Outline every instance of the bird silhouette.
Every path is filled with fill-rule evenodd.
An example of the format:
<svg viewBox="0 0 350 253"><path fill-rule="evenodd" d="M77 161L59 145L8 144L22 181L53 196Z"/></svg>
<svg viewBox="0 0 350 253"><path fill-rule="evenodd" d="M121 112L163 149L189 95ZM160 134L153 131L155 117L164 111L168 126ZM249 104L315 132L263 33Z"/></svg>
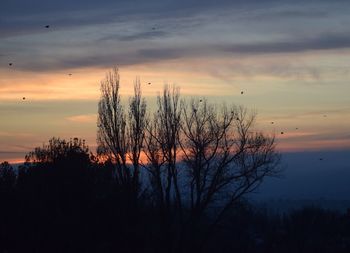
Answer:
<svg viewBox="0 0 350 253"><path fill-rule="evenodd" d="M319 158L320 161L323 161L323 158Z"/></svg>
<svg viewBox="0 0 350 253"><path fill-rule="evenodd" d="M51 26L49 25L45 25L45 28L49 28Z"/></svg>
<svg viewBox="0 0 350 253"><path fill-rule="evenodd" d="M9 63L9 66L12 66L13 64L14 63Z"/></svg>
<svg viewBox="0 0 350 253"><path fill-rule="evenodd" d="M27 98L23 97L22 100L25 100Z"/></svg>
<svg viewBox="0 0 350 253"><path fill-rule="evenodd" d="M151 82L148 82L148 85L151 85Z"/></svg>
<svg viewBox="0 0 350 253"><path fill-rule="evenodd" d="M272 124L274 124L273 120L271 123Z"/></svg>
<svg viewBox="0 0 350 253"><path fill-rule="evenodd" d="M200 99L199 102L202 102L202 99Z"/></svg>
<svg viewBox="0 0 350 253"><path fill-rule="evenodd" d="M72 76L72 73L67 74L70 76Z"/></svg>
<svg viewBox="0 0 350 253"><path fill-rule="evenodd" d="M282 131L281 134L282 135L285 133Z"/></svg>
<svg viewBox="0 0 350 253"><path fill-rule="evenodd" d="M245 92L241 91L241 95L242 94Z"/></svg>

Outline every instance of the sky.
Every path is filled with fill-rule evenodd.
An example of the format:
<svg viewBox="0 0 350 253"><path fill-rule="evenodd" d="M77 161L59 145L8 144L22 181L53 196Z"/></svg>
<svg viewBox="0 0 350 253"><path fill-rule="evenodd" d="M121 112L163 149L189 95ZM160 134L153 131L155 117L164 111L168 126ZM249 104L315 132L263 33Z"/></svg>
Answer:
<svg viewBox="0 0 350 253"><path fill-rule="evenodd" d="M350 189L349 184L350 172L349 168L350 158L348 150L344 151L337 150L335 151L322 151L294 152L284 153L282 156L283 163L286 165L282 175L277 178L267 178L258 190L258 191L251 195L257 199L298 199L311 200L316 199L339 200L337 201L348 200L346 208L349 208L350 202ZM320 160L320 156L324 159Z"/></svg>
<svg viewBox="0 0 350 253"><path fill-rule="evenodd" d="M121 94L126 98L132 94L134 78L140 78L144 94L151 105L164 84L175 84L179 86L184 97L206 97L214 103L236 103L258 112L256 129L275 135L278 149L283 152L325 151L350 149L350 25L350 1L250 0L185 1L155 0L146 1L114 0L99 1L85 0L68 1L32 0L2 0L0 11L0 161L18 162L23 160L25 154L54 136L63 138L78 137L85 139L93 150L96 145L96 122L100 82L111 68L118 66L121 79Z"/></svg>

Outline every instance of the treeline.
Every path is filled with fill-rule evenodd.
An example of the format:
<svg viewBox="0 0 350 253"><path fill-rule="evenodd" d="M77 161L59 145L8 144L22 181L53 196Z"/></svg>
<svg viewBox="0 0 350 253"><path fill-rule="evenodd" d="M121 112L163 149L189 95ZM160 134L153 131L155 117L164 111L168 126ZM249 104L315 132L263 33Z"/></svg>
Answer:
<svg viewBox="0 0 350 253"><path fill-rule="evenodd" d="M28 163L16 170L7 163L0 164L0 252L176 252L234 252L301 252L350 252L350 213L344 214L312 207L305 208L281 215L273 215L263 210L257 210L242 199L227 213L216 227L210 227L212 220L209 212L194 229L188 224L182 224L177 214L166 223L157 208L150 203L150 196L146 193L140 196L137 205L125 197L125 190L115 181L113 164L99 163L88 151L78 139L68 142L53 138L50 143L56 149L50 151L50 156L54 154L54 159L49 158L46 162Z"/></svg>
<svg viewBox="0 0 350 253"><path fill-rule="evenodd" d="M205 98L187 101L181 98L179 88L166 86L158 97L155 112L150 112L142 95L140 82L135 80L134 93L127 105L121 104L118 70L109 72L101 84L101 96L98 107L97 137L98 143L97 154L92 154L84 141L76 138L68 141L53 137L49 142L26 155L24 164L16 171L7 163L3 163L0 168L1 206L0 250L10 252L214 252L272 252L284 249L288 252L304 252L301 250L328 249L322 246L328 240L321 240L295 248L285 245L292 245L296 239L284 220L274 219L254 213L243 205L244 196L260 186L265 177L279 175L279 155L276 151L274 138L253 129L255 116L242 107L209 104ZM347 245L345 232L333 240L334 250L341 250ZM281 236L292 241L278 240L280 228L283 232ZM342 217L334 215L334 225ZM338 243L344 239L346 244ZM295 223L290 215L291 224Z"/></svg>

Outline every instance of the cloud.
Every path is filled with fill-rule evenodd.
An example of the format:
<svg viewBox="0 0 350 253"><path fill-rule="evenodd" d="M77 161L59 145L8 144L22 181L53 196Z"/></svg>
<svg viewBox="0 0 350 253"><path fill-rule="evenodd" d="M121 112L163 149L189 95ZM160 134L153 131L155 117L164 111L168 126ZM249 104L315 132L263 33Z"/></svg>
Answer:
<svg viewBox="0 0 350 253"><path fill-rule="evenodd" d="M50 24L56 29L68 29L73 27L120 22L132 22L137 21L141 24L167 19L180 18L194 16L200 14L206 14L221 11L229 11L233 17L244 17L248 19L265 21L270 19L303 18L322 18L326 17L329 10L328 6L335 6L340 11L345 9L348 4L346 1L334 1L335 3L324 0L320 0L314 3L305 3L305 1L285 0L280 1L274 0L268 0L264 1L252 0L247 1L239 0L219 0L215 1L207 0L203 0L199 2L195 0L181 0L173 1L151 0L147 1L137 0L132 1L126 0L105 0L101 1L89 0L77 0L73 1L63 0L59 1L47 0L35 0L31 1L23 0L2 0L0 12L0 38L31 33L41 33L47 31L43 28L46 24ZM318 6L324 7L321 11ZM322 3L327 6L325 8Z"/></svg>
<svg viewBox="0 0 350 253"><path fill-rule="evenodd" d="M22 37L11 37L1 41L0 52L10 53L17 69L28 71L46 71L86 67L109 67L113 65L126 66L184 58L215 58L239 55L250 56L269 54L298 53L315 50L345 49L350 47L350 38L348 28L343 26L329 34L329 23L339 21L333 6L346 8L346 3L340 2L333 4L323 1L319 4L308 3L308 9L289 0L282 1L238 1L220 0L215 2L204 0L199 5L197 1L165 1L155 0L146 2L139 0L132 2L124 0L118 1L109 0L98 2L90 0L85 1L79 0L70 3L66 0L52 2L40 0L30 4L23 0L5 0L0 11L0 38L16 35L27 35ZM301 74L301 70L290 69L280 66L265 67L261 72L270 72L276 76L291 75L319 79L319 71L311 68L307 69ZM230 80L217 71L212 72L220 78ZM301 17L314 19L310 22L298 21ZM0 64L6 65L5 57L0 57ZM242 72L249 74L252 70L242 68ZM43 28L47 24L53 25L50 29ZM272 19L280 19L280 23ZM246 26L249 20L253 22ZM295 29L286 30L291 27Z"/></svg>
<svg viewBox="0 0 350 253"><path fill-rule="evenodd" d="M161 37L165 37L168 33L167 33L163 31L157 31L153 30L151 31L141 32L137 32L132 34L124 35L114 35L106 36L100 39L100 41L114 40L125 41L130 41L141 40L152 39Z"/></svg>
<svg viewBox="0 0 350 253"><path fill-rule="evenodd" d="M97 115L95 114L87 114L85 115L78 115L67 117L66 119L69 121L77 123L87 123L96 122L97 118Z"/></svg>
<svg viewBox="0 0 350 253"><path fill-rule="evenodd" d="M83 57L70 60L66 60L62 59L62 65L66 65L70 67L90 66L98 64L105 66L109 66L117 62L120 65L130 65L143 63L152 61L169 60L181 58L222 56L228 53L244 55L271 54L299 53L308 51L319 50L333 50L350 48L350 36L337 34L323 34L317 37L309 39L307 38L303 39L295 38L288 41L277 41L266 43L261 43L257 42L249 44L233 44L229 45L201 43L193 43L186 45L170 45L166 47L150 48L136 48L128 53L114 53L106 55L98 54ZM319 75L317 69L312 69L308 68L303 70L314 78L318 79ZM273 71L280 75L285 73L285 66L273 66ZM132 40L142 36L135 35L134 37L127 38Z"/></svg>
<svg viewBox="0 0 350 253"><path fill-rule="evenodd" d="M313 38L296 39L288 41L280 41L244 44L235 44L223 46L222 49L224 51L239 54L255 54L278 53L295 53L308 51L313 50L322 50L339 49L350 48L350 36L342 34L333 34L323 34Z"/></svg>
<svg viewBox="0 0 350 253"><path fill-rule="evenodd" d="M0 150L0 154L6 155L9 154L22 154L25 152L21 151L23 152L19 151L8 151Z"/></svg>
<svg viewBox="0 0 350 253"><path fill-rule="evenodd" d="M69 57L65 55L59 55L54 58L45 58L44 55L37 57L37 61L33 62L28 62L29 59L25 59L16 65L16 69L27 71L44 71L68 69L72 68L91 67L99 67L108 68L114 65L118 64L118 66L128 66L136 64L140 64L150 62L155 62L165 60L176 59L182 57L186 57L197 54L194 52L189 52L192 48L155 48L135 49L133 50L126 48L124 52L110 50L110 52L107 50L99 52L88 52L73 54Z"/></svg>
<svg viewBox="0 0 350 253"><path fill-rule="evenodd" d="M31 133L26 133L14 132L0 131L0 137L33 137L33 134Z"/></svg>
<svg viewBox="0 0 350 253"><path fill-rule="evenodd" d="M326 118L329 116L334 116L334 115L338 116L343 115L350 114L350 107L344 107L342 108L331 109L319 110L312 110L296 113L289 113L286 115L275 115L274 118L276 120L294 120L299 119L322 118Z"/></svg>
<svg viewBox="0 0 350 253"><path fill-rule="evenodd" d="M245 18L256 22L257 21L263 21L261 20L268 21L276 21L290 19L321 19L329 17L329 12L325 10L315 10L311 9L305 10L305 8L303 9L298 9L298 7L292 6L288 6L288 8L286 9L276 9L278 10L273 9L268 12L265 11L256 13L256 14Z"/></svg>
<svg viewBox="0 0 350 253"><path fill-rule="evenodd" d="M279 139L288 139L288 141L296 141L294 142L303 141L311 141L309 142L316 141L341 141L350 140L350 136L347 134L342 132L338 133L330 132L324 132L320 133L314 132L302 132L288 131L290 132L286 132L282 135L278 136ZM350 143L349 141L349 145L350 147Z"/></svg>
<svg viewBox="0 0 350 253"><path fill-rule="evenodd" d="M140 49L137 51L137 55L142 59L147 60L147 59L152 60L161 60L174 59L187 56L191 56L190 55L191 48L163 48L155 49L157 48L152 48L150 49ZM196 54L196 52L193 48L192 54Z"/></svg>
<svg viewBox="0 0 350 253"><path fill-rule="evenodd" d="M231 6L241 1L218 0L214 3L208 0L204 0L199 3L195 1L171 1L153 0L147 1L137 0L133 1L123 0L106 0L102 1L86 0L80 0L72 1L64 0L58 1L38 0L34 1L18 0L3 0L1 4L0 15L0 36L1 38L23 34L42 32L46 30L42 28L47 24L51 24L53 28L59 29L98 24L104 24L118 22L133 22L138 20L142 23L153 21L162 18L182 17L197 14L195 13Z"/></svg>

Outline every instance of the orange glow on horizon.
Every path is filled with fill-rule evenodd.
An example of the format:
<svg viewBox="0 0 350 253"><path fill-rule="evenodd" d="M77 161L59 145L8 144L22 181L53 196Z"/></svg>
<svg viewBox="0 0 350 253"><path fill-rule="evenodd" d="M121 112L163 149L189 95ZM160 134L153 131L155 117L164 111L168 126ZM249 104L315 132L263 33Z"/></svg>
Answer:
<svg viewBox="0 0 350 253"><path fill-rule="evenodd" d="M299 141L294 143L288 142L279 142L277 145L277 150L281 152L301 152L306 150L308 151L331 150L346 149L350 149L350 144L349 140L317 140L313 141Z"/></svg>

